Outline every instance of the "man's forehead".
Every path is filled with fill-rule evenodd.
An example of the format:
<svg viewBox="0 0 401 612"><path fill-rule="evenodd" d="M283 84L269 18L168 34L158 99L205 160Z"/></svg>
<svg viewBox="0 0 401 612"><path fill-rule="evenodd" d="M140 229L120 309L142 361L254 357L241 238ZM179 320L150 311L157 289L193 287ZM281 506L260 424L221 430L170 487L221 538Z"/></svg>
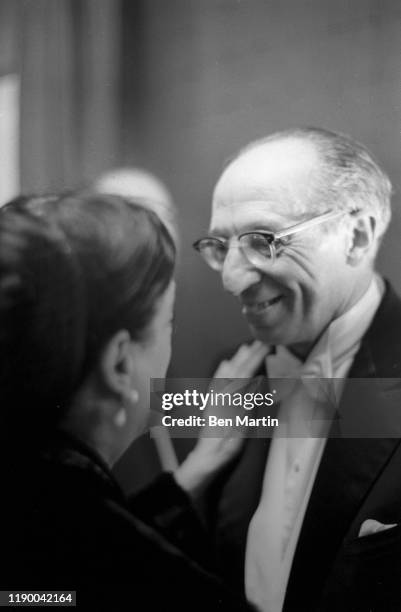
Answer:
<svg viewBox="0 0 401 612"><path fill-rule="evenodd" d="M210 226L210 232L216 234L222 235L236 233L253 229L268 229L276 231L291 224L296 219L296 215L291 215L290 211L283 211L277 206L277 202L266 200L246 200L223 206L217 206L213 208Z"/></svg>
<svg viewBox="0 0 401 612"><path fill-rule="evenodd" d="M281 228L305 214L307 210L312 187L317 175L319 164L319 155L310 143L297 139L288 139L263 144L245 152L228 166L217 184L213 198L211 230L225 231L226 227L228 232L246 229L248 227L268 227L273 230Z"/></svg>
<svg viewBox="0 0 401 612"><path fill-rule="evenodd" d="M297 192L302 191L308 186L318 170L319 162L319 155L312 144L299 139L287 138L288 139L271 142L256 146L242 154L229 165L223 173L216 186L213 199L213 206L221 206L246 199L257 200L272 196L277 192L294 192L294 197L297 198Z"/></svg>

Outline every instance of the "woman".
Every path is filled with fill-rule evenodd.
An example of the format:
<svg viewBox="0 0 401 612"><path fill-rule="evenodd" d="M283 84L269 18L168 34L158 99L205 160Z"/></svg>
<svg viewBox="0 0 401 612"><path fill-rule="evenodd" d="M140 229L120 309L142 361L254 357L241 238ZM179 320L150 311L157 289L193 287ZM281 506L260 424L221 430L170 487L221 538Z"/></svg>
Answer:
<svg viewBox="0 0 401 612"><path fill-rule="evenodd" d="M118 197L85 195L48 198L25 198L0 211L0 424L3 497L1 513L2 566L1 589L77 590L77 607L113 610L186 610L243 609L243 602L233 600L218 581L183 552L202 540L199 523L183 488L189 490L202 485L231 457L235 449L223 443L213 448L206 442L201 443L174 476L164 474L151 489L133 500L126 499L109 470L135 437L144 431L148 416L148 378L164 378L170 356L170 341L174 294L174 244L156 215ZM205 552L198 550L199 560Z"/></svg>

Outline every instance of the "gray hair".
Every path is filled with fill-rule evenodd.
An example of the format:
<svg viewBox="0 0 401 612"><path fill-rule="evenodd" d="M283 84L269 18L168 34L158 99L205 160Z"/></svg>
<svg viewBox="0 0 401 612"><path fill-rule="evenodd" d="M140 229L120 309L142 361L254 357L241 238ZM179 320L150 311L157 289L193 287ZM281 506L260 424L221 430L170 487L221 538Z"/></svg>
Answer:
<svg viewBox="0 0 401 612"><path fill-rule="evenodd" d="M389 178L379 165L367 148L347 135L313 127L292 129L275 133L265 138L253 142L239 152L237 158L248 151L271 142L288 139L298 139L312 143L321 157L321 165L317 174L313 191L313 200L310 205L314 212L319 213L327 211L327 203L340 210L371 212L376 220L377 238L381 238L386 230L391 218L391 202L392 186Z"/></svg>

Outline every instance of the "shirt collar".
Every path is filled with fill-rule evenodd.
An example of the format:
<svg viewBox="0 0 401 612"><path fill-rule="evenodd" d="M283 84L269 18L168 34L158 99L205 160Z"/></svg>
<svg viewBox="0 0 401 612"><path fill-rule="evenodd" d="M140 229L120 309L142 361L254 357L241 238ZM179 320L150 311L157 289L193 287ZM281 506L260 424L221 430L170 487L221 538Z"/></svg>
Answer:
<svg viewBox="0 0 401 612"><path fill-rule="evenodd" d="M330 324L315 345L304 363L287 349L284 345L276 347L276 351L267 356L266 363L270 378L296 378L300 376L311 376L325 378L332 378L338 376L338 368L348 359L353 358L359 347L362 338L369 326L380 303L384 292L384 285L382 279L375 274L368 288L361 298L348 310Z"/></svg>

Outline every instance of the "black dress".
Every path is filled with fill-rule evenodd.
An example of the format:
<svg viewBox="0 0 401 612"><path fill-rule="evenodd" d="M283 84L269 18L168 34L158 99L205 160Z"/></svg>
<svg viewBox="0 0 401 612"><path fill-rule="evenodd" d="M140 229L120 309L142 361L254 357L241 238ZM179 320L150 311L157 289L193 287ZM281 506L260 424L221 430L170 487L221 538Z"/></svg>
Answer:
<svg viewBox="0 0 401 612"><path fill-rule="evenodd" d="M9 470L3 479L0 528L1 548L0 589L76 591L78 609L152 611L184 611L245 610L246 605L226 591L220 581L200 564L208 562L202 529L188 497L176 484L171 475L165 473L147 490L132 499L126 498L102 459L84 444L61 433L52 447L26 458L13 473Z"/></svg>

